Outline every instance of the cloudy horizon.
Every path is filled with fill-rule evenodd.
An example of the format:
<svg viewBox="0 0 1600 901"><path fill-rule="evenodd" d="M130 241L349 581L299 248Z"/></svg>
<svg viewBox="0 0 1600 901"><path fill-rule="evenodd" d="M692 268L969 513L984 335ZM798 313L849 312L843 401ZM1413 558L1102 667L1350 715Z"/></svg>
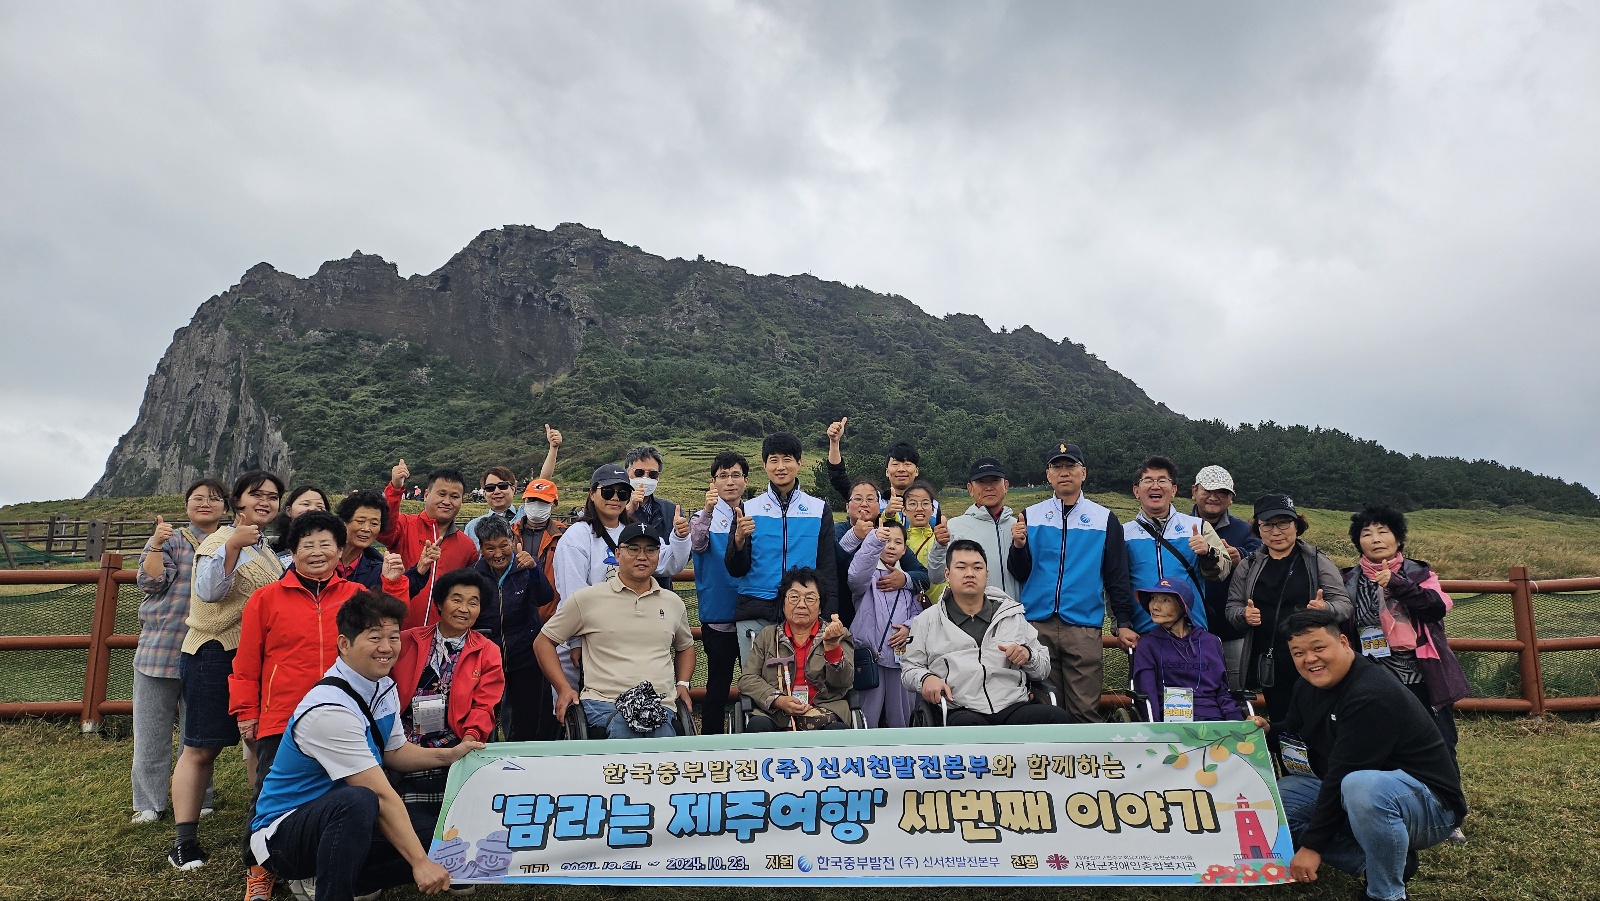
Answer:
<svg viewBox="0 0 1600 901"><path fill-rule="evenodd" d="M1080 344L1180 414L1232 423L1272 421L1338 429L1404 453L1483 458L1600 488L1599 363L1584 345L1600 324L1594 245L1600 218L1600 8L1559 3L827 4L712 3L479 5L308 3L233 8L194 3L0 6L0 270L6 376L0 384L0 503L83 496L136 416L146 381L177 328L259 261L303 277L357 249L394 261L403 275L432 272L486 228L577 222L663 258L703 256L758 273L811 274L908 298L932 314L977 313L993 328L1028 326Z"/></svg>

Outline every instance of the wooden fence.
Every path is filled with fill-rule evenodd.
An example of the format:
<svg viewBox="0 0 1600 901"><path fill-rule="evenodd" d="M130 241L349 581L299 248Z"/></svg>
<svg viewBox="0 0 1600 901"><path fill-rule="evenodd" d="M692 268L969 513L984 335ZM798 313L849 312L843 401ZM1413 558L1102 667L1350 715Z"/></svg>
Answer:
<svg viewBox="0 0 1600 901"><path fill-rule="evenodd" d="M135 648L138 635L115 632L122 586L136 581L136 571L126 568L121 554L105 553L97 570L34 570L0 571L0 585L35 585L94 584L96 588L89 634L63 635L0 636L0 651L87 651L88 656L81 699L0 703L0 718L78 715L85 732L97 731L105 716L131 714L131 701L107 700L112 650ZM1536 630L1534 597L1538 594L1600 591L1600 578L1534 581L1524 567L1512 567L1505 581L1445 580L1441 585L1450 594L1482 593L1510 595L1515 639L1451 638L1450 645L1458 652L1486 652L1516 655L1521 697L1469 698L1457 703L1457 710L1541 715L1550 712L1600 711L1600 695L1547 697L1541 669L1541 655L1579 651L1600 651L1600 636L1538 639ZM1128 705L1125 694L1107 693L1101 698L1104 707ZM692 581L692 572L684 571L676 579ZM1115 640L1107 635L1106 647L1115 647Z"/></svg>

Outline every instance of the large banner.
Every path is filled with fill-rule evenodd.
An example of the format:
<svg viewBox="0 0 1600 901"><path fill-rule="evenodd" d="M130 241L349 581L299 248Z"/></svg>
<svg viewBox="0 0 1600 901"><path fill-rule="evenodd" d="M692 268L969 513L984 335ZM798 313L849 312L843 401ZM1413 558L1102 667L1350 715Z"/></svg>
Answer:
<svg viewBox="0 0 1600 901"><path fill-rule="evenodd" d="M495 744L454 764L430 855L460 882L771 885L1027 885L1268 884L1286 882L1291 840L1261 733L1246 723L978 727L730 735L693 738Z"/></svg>

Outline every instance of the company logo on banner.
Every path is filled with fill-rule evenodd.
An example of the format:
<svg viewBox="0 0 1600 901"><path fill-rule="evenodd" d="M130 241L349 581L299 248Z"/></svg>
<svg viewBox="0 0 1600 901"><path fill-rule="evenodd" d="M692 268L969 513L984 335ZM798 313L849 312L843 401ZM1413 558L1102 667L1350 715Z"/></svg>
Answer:
<svg viewBox="0 0 1600 901"><path fill-rule="evenodd" d="M1261 733L1246 723L1126 724L844 731L578 742L493 744L453 765L430 857L450 871L454 882L785 885L1064 884L1263 884L1285 882L1293 847Z"/></svg>

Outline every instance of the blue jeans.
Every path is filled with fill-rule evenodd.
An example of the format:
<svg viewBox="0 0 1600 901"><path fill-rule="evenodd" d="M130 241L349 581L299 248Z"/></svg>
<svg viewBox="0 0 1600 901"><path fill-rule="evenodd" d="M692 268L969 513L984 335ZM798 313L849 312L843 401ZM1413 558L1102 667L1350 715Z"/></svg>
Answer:
<svg viewBox="0 0 1600 901"><path fill-rule="evenodd" d="M1431 790L1404 771L1358 770L1347 775L1342 782L1342 800L1349 824L1325 847L1320 849L1324 862L1353 875L1366 875L1368 895L1381 899L1398 899L1406 897L1403 875L1408 851L1425 849L1444 841L1458 824L1456 814L1438 802ZM1322 788L1321 779L1291 774L1279 780L1279 788L1296 848L1315 811L1316 799Z"/></svg>
<svg viewBox="0 0 1600 901"><path fill-rule="evenodd" d="M588 700L582 700L581 704L586 721L591 729L605 729L608 738L615 739L675 737L676 709L672 710L667 722L659 728L649 733L638 732L629 727L623 718L616 713L616 705L611 702Z"/></svg>

